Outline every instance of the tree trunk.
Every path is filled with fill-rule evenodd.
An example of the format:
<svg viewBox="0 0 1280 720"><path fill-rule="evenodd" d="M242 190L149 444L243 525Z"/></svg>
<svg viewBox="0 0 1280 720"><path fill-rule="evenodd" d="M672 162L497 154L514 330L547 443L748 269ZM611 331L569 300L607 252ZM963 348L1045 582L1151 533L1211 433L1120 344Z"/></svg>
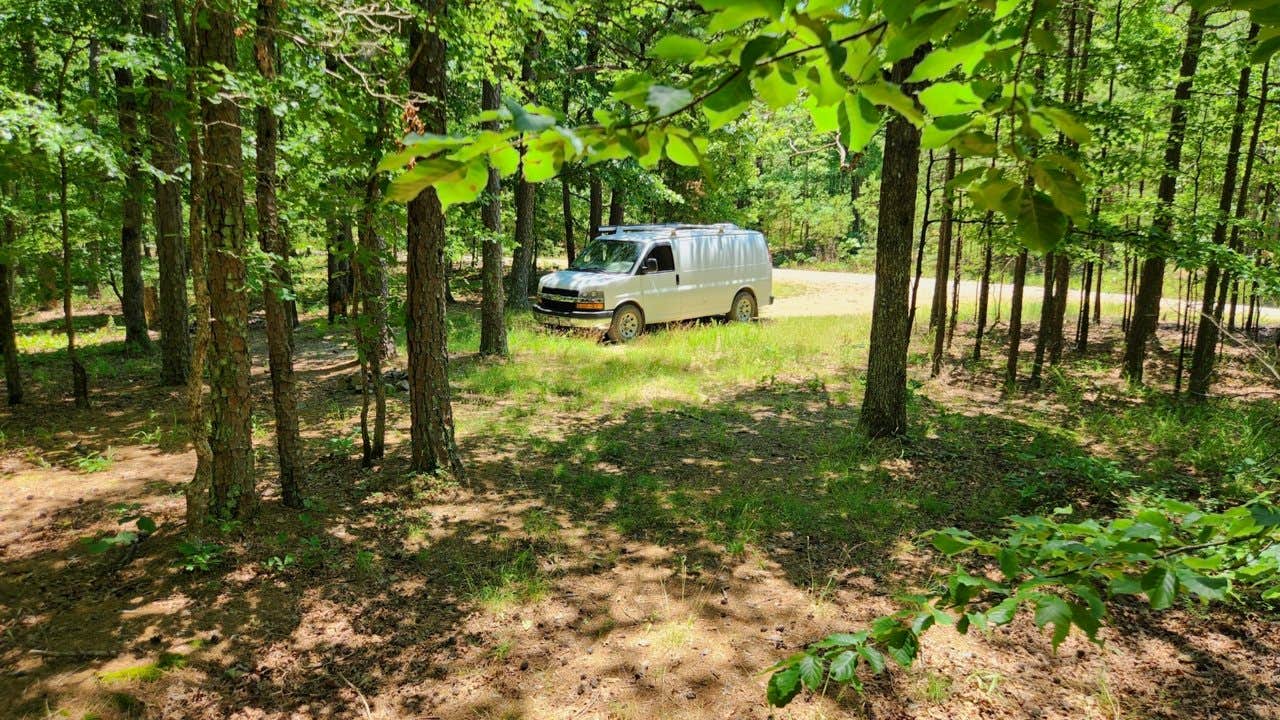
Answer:
<svg viewBox="0 0 1280 720"><path fill-rule="evenodd" d="M7 261L10 257L10 250L16 239L16 224L13 214L5 213L0 238L0 352L4 353L7 397L9 405L21 404L23 397L23 389L15 331L12 299L13 275L11 264ZM11 186L6 188L8 197L14 197L16 192Z"/></svg>
<svg viewBox="0 0 1280 720"><path fill-rule="evenodd" d="M1033 362L1030 383L1032 387L1039 387L1052 323L1051 319L1054 311L1054 297L1055 275L1057 268L1055 253L1051 252L1044 255L1044 271L1041 309L1037 331L1037 337L1034 349Z"/></svg>
<svg viewBox="0 0 1280 720"><path fill-rule="evenodd" d="M591 167L589 171L589 224L587 230L587 242L593 240L599 233L599 229L602 225L603 211L603 184L596 167Z"/></svg>
<svg viewBox="0 0 1280 720"><path fill-rule="evenodd" d="M1132 383L1141 385L1148 342L1157 332L1165 268L1164 248L1168 246L1173 219L1173 208L1186 128L1186 112L1198 63L1205 27L1205 15L1193 5L1189 15L1187 34L1170 116L1170 128L1166 138L1163 171L1158 192L1158 200L1151 228L1152 254L1143 261L1132 317L1126 337L1123 373Z"/></svg>
<svg viewBox="0 0 1280 720"><path fill-rule="evenodd" d="M248 296L246 290L244 198L241 119L238 105L207 94L201 100L205 170L205 228L207 235L209 296L212 331L209 351L211 483L208 513L215 520L246 518L252 514L257 503L251 434L250 363L248 344ZM227 2L214 2L202 9L198 32L202 69L209 70L218 64L234 72L237 65L236 32L239 23L233 7Z"/></svg>
<svg viewBox="0 0 1280 720"><path fill-rule="evenodd" d="M933 168L935 161L934 153L931 149L928 154L928 160L925 173L925 185L923 214L920 225L919 238L915 260L914 280L912 281L908 313L907 332L909 338L914 325L917 307L918 292L923 272L923 261L927 243L927 235L930 218L930 213L933 191Z"/></svg>
<svg viewBox="0 0 1280 720"><path fill-rule="evenodd" d="M174 91L172 81L154 72L147 74L144 82L148 92L149 102L148 115L152 165L167 177L154 179L156 242L159 276L159 315L162 385L185 385L190 364L190 334L188 329L187 264L182 231L182 205L180 183L176 176L181 162L170 94ZM168 19L161 5L155 0L147 0L142 5L141 24L143 32L159 47L169 41Z"/></svg>
<svg viewBox="0 0 1280 720"><path fill-rule="evenodd" d="M408 204L407 315L408 361L412 468L419 472L448 472L460 477L462 466L455 444L448 373L445 290L445 231L443 209L434 188L428 188ZM431 98L429 102L417 105L416 109L426 131L444 135L446 131L446 67L445 44L437 32L446 12L446 0L421 0L421 6L431 24L427 32L415 21L410 32L410 55L414 59L409 68L409 90L419 97Z"/></svg>
<svg viewBox="0 0 1280 720"><path fill-rule="evenodd" d="M535 262L534 214L536 206L537 186L525 180L523 158L525 153L523 146L520 151L521 157L515 184L515 248L512 261L507 302L508 306L519 309L528 309L530 288ZM532 94L535 77L533 61L538 55L538 44L542 41L540 36L525 46L521 61L521 83L526 94Z"/></svg>
<svg viewBox="0 0 1280 720"><path fill-rule="evenodd" d="M385 242L375 227L375 215L380 193L380 181L375 171L385 136L385 103L380 99L377 104L377 130L366 137L366 151L370 161L369 172L364 184L364 193L357 229L359 252L353 267L361 316L356 326L356 336L362 362L362 385L364 390L362 412L362 463L367 468L385 456L386 390L383 374L384 361L395 354L395 340L388 323L387 310L388 291ZM374 407L373 427L369 428L368 405L370 385L373 391Z"/></svg>
<svg viewBox="0 0 1280 720"><path fill-rule="evenodd" d="M952 250L954 200L949 184L955 176L957 154L952 148L947 155L944 173L943 194L936 259L932 303L929 323L934 332L931 372L931 377L935 377L940 373L947 323L947 303L948 283Z"/></svg>
<svg viewBox="0 0 1280 720"><path fill-rule="evenodd" d="M975 333L975 343L973 353L973 361L981 360L982 345L988 316L991 272L993 260L993 248L991 240L991 229L992 213L988 212L984 220L984 230L986 237L984 252L983 267L980 281Z"/></svg>
<svg viewBox="0 0 1280 720"><path fill-rule="evenodd" d="M953 238L954 258L951 266L952 270L951 277L952 281L951 298L946 336L946 349L950 349L958 320L959 289L962 277L963 245L962 228L957 226L953 231Z"/></svg>
<svg viewBox="0 0 1280 720"><path fill-rule="evenodd" d="M1019 253L1015 262L1012 292L1011 296L1005 381L1006 386L1012 389L1016 384L1021 342L1023 301L1028 255L1026 248L1022 248Z"/></svg>
<svg viewBox="0 0 1280 720"><path fill-rule="evenodd" d="M624 223L625 201L625 189L619 185L615 185L612 189L608 220L608 224L612 226L622 225Z"/></svg>
<svg viewBox="0 0 1280 720"><path fill-rule="evenodd" d="M907 427L906 402L907 351L909 342L908 289L920 156L920 131L903 117L895 115L889 122L886 129L877 239L876 274L865 391L859 422L871 437L902 435ZM895 62L890 74L891 82L903 84L923 54L923 47L912 56Z"/></svg>
<svg viewBox="0 0 1280 720"><path fill-rule="evenodd" d="M1055 285L1053 295L1053 313L1050 318L1051 323L1047 347L1048 361L1051 366L1059 364L1061 360L1064 344L1064 336L1065 316L1070 287L1069 283L1071 271L1070 264L1070 257L1064 252L1058 252L1055 257L1055 271L1054 275Z"/></svg>
<svg viewBox="0 0 1280 720"><path fill-rule="evenodd" d="M571 185L566 167L560 176L561 184L562 206L565 240L565 245L567 260L571 265L575 258L575 230L573 214Z"/></svg>
<svg viewBox="0 0 1280 720"><path fill-rule="evenodd" d="M333 324L338 317L347 317L353 279L351 272L351 219L344 214L338 217L330 219L327 223L329 234L326 244L326 267L328 311L327 317L329 324Z"/></svg>
<svg viewBox="0 0 1280 720"><path fill-rule="evenodd" d="M258 105L256 109L256 194L259 247L274 258L263 284L263 293L273 405L276 423L276 440L283 505L293 508L302 508L302 496L299 488L300 436L293 365L292 331L282 294L288 288L284 268L291 253L287 235L280 232L277 199L277 167L278 121L270 105ZM269 84L276 78L276 51L275 39L278 21L278 0L257 0L254 57L263 82Z"/></svg>
<svg viewBox="0 0 1280 720"><path fill-rule="evenodd" d="M99 232L95 229L87 240L88 259L88 276L86 286L86 294L88 298L96 300L101 298L102 254L102 238ZM89 98L95 110L99 107L101 99L100 92L100 39L91 36L88 43L88 54L87 81ZM88 195L91 206L96 208L101 206L100 182L91 182ZM94 135L98 133L98 115L93 111L85 116L85 124Z"/></svg>
<svg viewBox="0 0 1280 720"><path fill-rule="evenodd" d="M485 356L505 357L508 353L507 335L504 314L505 300L502 283L503 248L501 230L501 183L498 171L491 167L488 172L486 199L482 208L482 218L488 233L483 243L482 254L482 285L480 353ZM486 80L482 89L482 109L495 110L500 106L500 88L496 83ZM488 129L496 130L498 125L495 121L487 124Z"/></svg>
<svg viewBox="0 0 1280 720"><path fill-rule="evenodd" d="M128 68L118 67L113 72L117 90L118 120L124 157L124 185L121 204L121 305L126 334L126 345L136 351L146 351L151 344L145 319L142 272L142 196L144 192L144 179L141 166L141 143L138 136L138 120L139 106L132 73Z"/></svg>

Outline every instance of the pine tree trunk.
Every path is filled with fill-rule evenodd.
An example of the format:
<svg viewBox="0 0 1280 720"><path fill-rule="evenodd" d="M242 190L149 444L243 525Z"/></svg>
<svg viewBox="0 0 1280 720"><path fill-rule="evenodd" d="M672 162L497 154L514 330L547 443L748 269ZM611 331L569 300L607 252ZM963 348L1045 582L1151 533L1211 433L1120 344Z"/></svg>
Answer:
<svg viewBox="0 0 1280 720"><path fill-rule="evenodd" d="M963 243L962 228L957 226L953 231L953 238L954 256L951 275L952 283L951 293L952 293L947 326L946 343L946 349L950 349L958 320L959 290L962 277Z"/></svg>
<svg viewBox="0 0 1280 720"><path fill-rule="evenodd" d="M204 229L207 235L209 298L212 331L209 348L211 495L207 511L214 520L245 518L253 513L257 503L251 434L250 367L247 326L248 302L244 257L246 250L241 118L238 105L206 94L201 98L205 174ZM207 70L219 64L234 72L237 66L236 31L239 22L233 7L225 2L214 2L204 8L198 30L201 67Z"/></svg>
<svg viewBox="0 0 1280 720"><path fill-rule="evenodd" d="M485 356L504 357L509 354L504 313L505 296L502 284L503 248L501 230L501 183L498 170L489 168L486 198L481 210L483 221L488 233L483 243L482 256L482 285L480 353ZM500 106L500 89L496 83L486 80L482 89L482 109L495 110ZM488 129L497 130L498 123L487 123Z"/></svg>
<svg viewBox="0 0 1280 720"><path fill-rule="evenodd" d="M385 102L380 99L377 104L377 130L366 136L366 152L370 163L357 228L359 248L358 262L353 265L361 316L356 328L362 363L362 386L364 390L362 412L362 462L366 468L385 456L386 389L383 377L383 366L386 359L395 355L395 340L387 319L388 290L385 241L375 228L375 215L380 193L380 181L375 171L385 136ZM374 409L373 427L369 428L368 405L370 385L373 391Z"/></svg>
<svg viewBox="0 0 1280 720"><path fill-rule="evenodd" d="M1055 285L1053 295L1053 313L1050 319L1051 323L1047 346L1048 362L1052 367L1060 363L1064 346L1065 317L1070 287L1069 283L1071 274L1070 259L1066 252L1056 253L1055 262L1056 266L1054 275Z"/></svg>
<svg viewBox="0 0 1280 720"><path fill-rule="evenodd" d="M1167 247L1173 221L1173 208L1186 128L1186 112L1198 63L1206 23L1204 14L1194 6L1190 12L1186 39L1170 117L1170 126L1165 145L1163 172L1158 191L1158 200L1151 230L1153 253L1143 261L1133 312L1126 338L1123 373L1134 385L1142 383L1148 341L1154 337L1158 326L1165 268L1165 260L1162 248Z"/></svg>
<svg viewBox="0 0 1280 720"><path fill-rule="evenodd" d="M291 253L287 235L280 232L277 199L277 153L279 122L270 106L260 104L256 109L256 194L259 247L276 258L264 279L263 293L273 405L276 423L276 440L283 505L300 509L302 500L299 487L300 457L300 437L292 352L292 330L281 293L288 287L283 267ZM254 57L263 82L270 84L276 77L276 54L275 37L278 21L278 0L257 0Z"/></svg>
<svg viewBox="0 0 1280 720"><path fill-rule="evenodd" d="M185 385L190 365L190 334L188 329L187 266L182 224L181 184L176 177L181 162L170 94L174 91L172 81L155 73L149 73L144 81L149 97L149 130L152 164L168 178L154 178L156 242L159 277L159 312L161 367L161 383L167 385ZM142 5L141 25L144 33L159 45L169 41L168 19L162 6L155 0L146 0Z"/></svg>
<svg viewBox="0 0 1280 720"><path fill-rule="evenodd" d="M920 131L903 117L895 115L886 127L876 251L876 275L865 391L859 422L871 437L902 435L906 429L906 385L909 326L908 290L920 156ZM914 56L896 61L890 74L891 81L903 84L924 53L919 49Z"/></svg>
<svg viewBox="0 0 1280 720"><path fill-rule="evenodd" d="M102 238L99 232L94 230L87 242L89 272L87 280L86 293L88 298L96 300L101 298L102 252ZM98 108L101 101L100 88L100 51L101 43L98 37L91 37L88 42L87 75L88 95L93 107ZM100 207L102 202L99 187L100 183L92 182L89 191L89 201L92 207ZM97 112L89 112L85 118L85 124L93 134L99 133Z"/></svg>
<svg viewBox="0 0 1280 720"><path fill-rule="evenodd" d="M1007 353L1005 379L1005 385L1012 389L1016 384L1021 342L1023 301L1028 255L1028 251L1022 247L1017 257L1015 264L1010 309Z"/></svg>
<svg viewBox="0 0 1280 720"><path fill-rule="evenodd" d="M571 265L575 258L575 228L573 214L571 185L567 168L560 173L562 207L565 241L565 247L567 260Z"/></svg>
<svg viewBox="0 0 1280 720"><path fill-rule="evenodd" d="M443 210L434 188L428 188L408 204L407 261L407 319L409 398L411 414L411 466L415 471L428 473L442 471L461 477L463 467L455 445L448 373L445 286L445 230ZM409 87L417 96L431 99L416 108L425 130L443 135L446 131L446 68L445 45L437 31L447 11L446 0L421 0L421 7L431 24L426 32L416 21L410 31L410 57L415 58L409 68Z"/></svg>
<svg viewBox="0 0 1280 720"><path fill-rule="evenodd" d="M0 226L0 273L0 352L4 353L6 387L8 404L12 406L22 403L23 397L23 387L15 331L12 299L13 291L13 271L11 265L4 260L10 258L9 251L16 240L16 224L13 214L6 213ZM9 184L6 188L6 195L11 198L16 196L16 190Z"/></svg>
<svg viewBox="0 0 1280 720"><path fill-rule="evenodd" d="M141 164L141 147L138 126L139 105L132 73L128 68L114 68L118 105L118 121L124 158L124 185L121 203L121 231L120 238L122 311L126 334L126 345L136 351L145 351L151 347L144 309L142 270L142 197L145 185Z"/></svg>

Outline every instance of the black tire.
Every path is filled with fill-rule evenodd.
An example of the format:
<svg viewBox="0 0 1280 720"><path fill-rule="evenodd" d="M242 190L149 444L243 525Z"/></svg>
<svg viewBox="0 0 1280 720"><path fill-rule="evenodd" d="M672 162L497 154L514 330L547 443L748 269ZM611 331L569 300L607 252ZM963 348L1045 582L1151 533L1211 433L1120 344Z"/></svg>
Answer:
<svg viewBox="0 0 1280 720"><path fill-rule="evenodd" d="M735 296L729 312L726 316L726 319L732 322L749 322L757 318L758 314L758 308L756 300L753 294L747 290L741 290Z"/></svg>
<svg viewBox="0 0 1280 720"><path fill-rule="evenodd" d="M609 329L606 334L611 341L619 343L628 343L643 334L645 328L644 315L640 308L633 304L626 304L616 309Z"/></svg>

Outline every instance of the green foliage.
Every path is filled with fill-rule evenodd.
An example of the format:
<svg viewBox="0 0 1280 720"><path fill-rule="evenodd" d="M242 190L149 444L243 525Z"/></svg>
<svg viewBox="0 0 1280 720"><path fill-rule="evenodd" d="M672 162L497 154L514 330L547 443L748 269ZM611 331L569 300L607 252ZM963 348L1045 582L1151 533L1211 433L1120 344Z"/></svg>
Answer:
<svg viewBox="0 0 1280 720"><path fill-rule="evenodd" d="M885 671L881 651L905 668L917 658L922 634L935 625L951 626L960 633L1008 624L1024 607L1033 610L1035 626L1049 630L1055 650L1074 628L1096 642L1110 602L1121 596L1142 595L1153 610L1167 609L1182 599L1204 602L1259 600L1266 602L1280 601L1280 509L1263 498L1216 513L1173 499L1137 509L1130 516L1103 523L1093 520L1073 521L1071 508L1061 508L1049 517L1010 517L1008 534L990 541L955 528L928 534L933 546L949 559L973 558L968 569L961 565L943 577L929 593L909 597L907 607L872 622L869 630L831 635L773 667L767 698L778 707L791 701L803 687L817 691L828 680L860 688L859 664L872 676Z"/></svg>
<svg viewBox="0 0 1280 720"><path fill-rule="evenodd" d="M181 541L177 547L180 557L174 561L174 565L184 572L208 572L215 566L221 564L224 558L225 548L219 545L199 539Z"/></svg>
<svg viewBox="0 0 1280 720"><path fill-rule="evenodd" d="M157 531L157 524L152 518L132 512L135 508L126 508L119 521L120 525L134 524L134 530L120 530L114 535L95 538L84 538L82 542L90 553L101 554L114 547L120 547L131 546Z"/></svg>

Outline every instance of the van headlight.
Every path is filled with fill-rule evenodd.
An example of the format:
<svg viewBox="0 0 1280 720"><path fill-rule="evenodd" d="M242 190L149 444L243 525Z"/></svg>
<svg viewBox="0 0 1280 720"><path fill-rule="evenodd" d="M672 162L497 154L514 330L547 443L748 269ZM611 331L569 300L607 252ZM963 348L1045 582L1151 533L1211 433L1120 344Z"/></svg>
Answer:
<svg viewBox="0 0 1280 720"><path fill-rule="evenodd" d="M602 290L587 290L581 292L575 304L575 308L579 310L604 310L604 294Z"/></svg>

